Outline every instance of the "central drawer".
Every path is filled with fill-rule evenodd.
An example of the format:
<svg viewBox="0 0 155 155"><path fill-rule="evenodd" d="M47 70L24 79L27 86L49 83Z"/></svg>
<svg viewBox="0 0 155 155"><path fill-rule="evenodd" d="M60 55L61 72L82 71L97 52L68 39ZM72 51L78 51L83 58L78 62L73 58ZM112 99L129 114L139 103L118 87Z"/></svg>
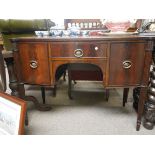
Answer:
<svg viewBox="0 0 155 155"><path fill-rule="evenodd" d="M103 58L107 56L107 44L102 42L70 42L54 42L50 43L51 56L54 57L70 57L74 58L78 57L78 58L82 57L86 58L84 57L95 58L93 57Z"/></svg>

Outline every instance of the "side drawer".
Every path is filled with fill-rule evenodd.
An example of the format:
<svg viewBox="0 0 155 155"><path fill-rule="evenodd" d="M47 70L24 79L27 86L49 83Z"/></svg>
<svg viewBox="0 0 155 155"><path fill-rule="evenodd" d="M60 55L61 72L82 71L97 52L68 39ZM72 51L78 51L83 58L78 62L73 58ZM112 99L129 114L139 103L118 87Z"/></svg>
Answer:
<svg viewBox="0 0 155 155"><path fill-rule="evenodd" d="M132 85L130 86L138 85L141 83L143 71L144 69L145 48L145 43L133 42L128 42L124 43L112 43L111 46L110 54L110 58L109 79L109 85L112 86L122 86L127 85L125 86Z"/></svg>
<svg viewBox="0 0 155 155"><path fill-rule="evenodd" d="M93 42L52 42L54 43L50 43L51 57L76 57L88 57L90 58L95 57L99 57L103 58L107 56L107 45L106 43L96 42L97 43ZM80 53L78 53L78 50L80 50Z"/></svg>
<svg viewBox="0 0 155 155"><path fill-rule="evenodd" d="M48 85L50 84L50 80L49 57L46 43L19 43L18 46L19 51L18 55L20 64L21 79L24 83L33 84L37 84Z"/></svg>

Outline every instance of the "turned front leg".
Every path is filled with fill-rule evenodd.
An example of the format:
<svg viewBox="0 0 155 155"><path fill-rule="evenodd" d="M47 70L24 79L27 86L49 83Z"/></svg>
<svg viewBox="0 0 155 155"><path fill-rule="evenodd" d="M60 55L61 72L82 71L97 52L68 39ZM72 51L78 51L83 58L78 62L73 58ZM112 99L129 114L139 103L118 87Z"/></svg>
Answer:
<svg viewBox="0 0 155 155"><path fill-rule="evenodd" d="M148 99L146 103L145 110L144 118L144 122L143 124L145 128L150 130L153 129L155 121L155 66L153 66L153 68L150 75L151 75L150 78L150 82L148 92Z"/></svg>
<svg viewBox="0 0 155 155"><path fill-rule="evenodd" d="M9 78L9 87L11 90L11 95L15 96L19 96L18 87L17 79L16 76L14 66L14 61L13 57L8 57L10 58L5 58L5 61L7 66Z"/></svg>

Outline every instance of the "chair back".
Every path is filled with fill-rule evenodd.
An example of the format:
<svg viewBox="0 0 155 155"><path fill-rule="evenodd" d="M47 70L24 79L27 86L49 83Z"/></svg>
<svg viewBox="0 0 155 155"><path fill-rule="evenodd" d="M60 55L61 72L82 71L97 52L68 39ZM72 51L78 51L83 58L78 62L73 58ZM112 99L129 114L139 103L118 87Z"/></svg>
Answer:
<svg viewBox="0 0 155 155"><path fill-rule="evenodd" d="M100 19L64 19L64 23L65 29L66 29L73 26L77 26L81 28L81 30L99 30L104 29L104 27Z"/></svg>

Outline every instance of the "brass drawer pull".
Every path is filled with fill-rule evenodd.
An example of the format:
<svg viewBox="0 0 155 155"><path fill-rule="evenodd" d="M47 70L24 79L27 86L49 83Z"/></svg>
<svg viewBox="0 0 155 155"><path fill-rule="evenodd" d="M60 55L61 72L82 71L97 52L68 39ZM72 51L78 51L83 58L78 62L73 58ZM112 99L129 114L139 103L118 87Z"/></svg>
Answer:
<svg viewBox="0 0 155 155"><path fill-rule="evenodd" d="M83 50L81 49L76 49L74 52L74 56L79 58L83 56Z"/></svg>
<svg viewBox="0 0 155 155"><path fill-rule="evenodd" d="M129 60L125 60L124 62L123 60L123 68L127 69L131 68L132 64L133 63Z"/></svg>
<svg viewBox="0 0 155 155"><path fill-rule="evenodd" d="M38 66L38 62L35 60L31 60L30 63L30 67L34 69L36 69Z"/></svg>

